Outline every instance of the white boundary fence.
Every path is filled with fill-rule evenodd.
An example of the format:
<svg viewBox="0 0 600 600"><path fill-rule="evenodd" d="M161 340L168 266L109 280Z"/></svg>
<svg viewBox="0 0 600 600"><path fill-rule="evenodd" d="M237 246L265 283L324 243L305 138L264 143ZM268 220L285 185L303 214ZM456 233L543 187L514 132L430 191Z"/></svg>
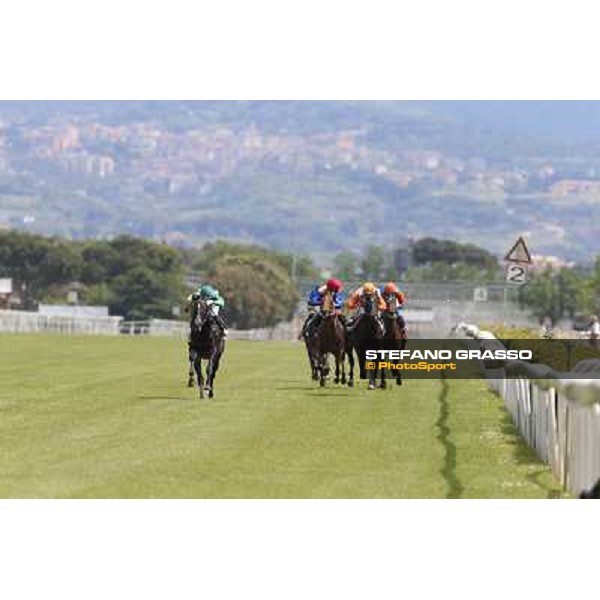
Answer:
<svg viewBox="0 0 600 600"><path fill-rule="evenodd" d="M186 321L180 321L160 319L152 319L141 321L126 321L121 317L64 316L56 315L46 315L35 312L8 310L0 310L0 333L52 333L70 335L76 334L99 335L145 335L163 337L172 337L187 340L190 324ZM228 339L255 340L295 340L302 325L302 320L297 319L291 322L279 324L271 328L244 330L230 330Z"/></svg>
<svg viewBox="0 0 600 600"><path fill-rule="evenodd" d="M118 335L121 317L86 317L46 315L32 312L6 310L0 310L0 332L17 333L43 333L105 335Z"/></svg>
<svg viewBox="0 0 600 600"><path fill-rule="evenodd" d="M490 387L503 398L508 411L521 435L542 460L547 463L563 486L576 496L592 487L600 478L600 379L581 379L569 378L569 373L558 373L546 365L532 364L521 361L506 361L503 367L498 369L485 369ZM476 326L461 324L462 331L466 336L481 340L482 347L501 343L488 332L481 332ZM600 370L600 360L585 360L576 364L571 373L582 373ZM516 378L505 378L506 373Z"/></svg>

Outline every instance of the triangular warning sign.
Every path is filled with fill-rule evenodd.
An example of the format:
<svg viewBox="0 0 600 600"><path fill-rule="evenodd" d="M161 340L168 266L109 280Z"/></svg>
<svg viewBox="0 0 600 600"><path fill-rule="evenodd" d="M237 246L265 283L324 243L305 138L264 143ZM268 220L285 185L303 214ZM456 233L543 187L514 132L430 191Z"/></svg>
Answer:
<svg viewBox="0 0 600 600"><path fill-rule="evenodd" d="M506 255L505 260L511 262L528 263L532 262L530 254L525 241L521 235L516 242Z"/></svg>

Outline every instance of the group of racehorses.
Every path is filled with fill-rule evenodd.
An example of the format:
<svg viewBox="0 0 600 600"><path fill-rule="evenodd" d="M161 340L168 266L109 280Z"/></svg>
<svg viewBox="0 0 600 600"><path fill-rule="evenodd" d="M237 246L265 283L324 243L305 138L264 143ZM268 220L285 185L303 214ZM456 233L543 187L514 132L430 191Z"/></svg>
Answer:
<svg viewBox="0 0 600 600"><path fill-rule="evenodd" d="M384 311L380 317L375 295L365 294L363 310L350 327L346 326L335 307L330 296L326 295L322 303L321 312L322 316L319 326L306 332L304 337L313 380L318 380L321 386L325 386L330 370L328 362L329 355L333 356L335 363L334 383L354 387L354 353L358 356L360 378L368 378L368 389L375 389L378 376L380 377L380 388L386 388L386 372L377 368L378 362L373 363L374 368L367 369L365 355L366 349L377 349L385 343L385 348L403 350L406 345L406 331L395 311ZM402 385L402 379L400 371L395 372L396 385ZM349 371L347 378L345 363L347 357ZM380 327L383 320L384 328Z"/></svg>
<svg viewBox="0 0 600 600"><path fill-rule="evenodd" d="M367 369L364 358L366 349L376 349L378 345L385 341L387 348L404 349L406 342L406 332L395 312L383 312L380 318L375 296L365 295L362 313L350 328L346 326L334 304L330 295L326 294L321 308L322 318L319 326L308 330L304 337L310 363L313 379L319 381L321 386L325 385L329 373L328 358L331 354L335 361L335 373L334 382L354 386L354 352L359 360L360 378L369 378L368 389L375 389L379 370ZM198 299L191 305L190 332L188 341L189 357L188 386L193 388L195 375L201 399L206 393L210 399L214 396L214 381L225 346L225 341L223 332L212 318L209 305L203 299ZM385 372L381 370L380 375L380 387L386 388ZM203 359L207 361L206 368L206 378L204 376L201 363ZM396 374L396 383L401 386L402 380L399 370ZM349 372L346 378L345 359L348 358ZM381 326L381 317L384 324L384 331Z"/></svg>

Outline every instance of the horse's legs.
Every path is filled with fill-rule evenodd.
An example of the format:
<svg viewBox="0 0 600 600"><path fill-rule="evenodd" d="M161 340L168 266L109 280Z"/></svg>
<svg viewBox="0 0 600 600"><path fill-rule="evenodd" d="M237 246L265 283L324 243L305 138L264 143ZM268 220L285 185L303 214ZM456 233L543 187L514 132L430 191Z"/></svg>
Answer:
<svg viewBox="0 0 600 600"><path fill-rule="evenodd" d="M325 380L327 373L327 353L320 353L318 360L319 368L319 383L321 387L325 387L326 380Z"/></svg>
<svg viewBox="0 0 600 600"><path fill-rule="evenodd" d="M404 350L406 346L407 342L406 329L404 326L401 331L402 331L401 336L400 350ZM402 377L401 372L402 371L398 370L396 376L396 385L401 386L403 382L402 381Z"/></svg>
<svg viewBox="0 0 600 600"><path fill-rule="evenodd" d="M378 386L382 389L386 389L387 387L386 370L381 368L380 373L381 371L380 380L380 386Z"/></svg>
<svg viewBox="0 0 600 600"><path fill-rule="evenodd" d="M366 371L365 360L361 357L359 357L359 366L360 378L365 380L366 376Z"/></svg>
<svg viewBox="0 0 600 600"><path fill-rule="evenodd" d="M312 351L310 339L305 337L304 340L310 367L311 371L311 376L313 380L317 380L318 378L317 368L315 360L313 351Z"/></svg>
<svg viewBox="0 0 600 600"><path fill-rule="evenodd" d="M199 395L200 399L204 399L204 381L202 371L201 358L198 353L194 362L194 366L197 378L197 382L199 390Z"/></svg>
<svg viewBox="0 0 600 600"><path fill-rule="evenodd" d="M369 378L368 389L371 390L376 388L377 370L378 369L373 369L369 371Z"/></svg>
<svg viewBox="0 0 600 600"><path fill-rule="evenodd" d="M214 357L210 356L207 362L206 373L206 382L204 387L204 391L208 393L208 397L210 398L213 396L212 391L212 384L214 368Z"/></svg>
<svg viewBox="0 0 600 600"><path fill-rule="evenodd" d="M368 389L371 390L376 388L376 384L378 371L377 366L377 360L373 362L375 362L375 368L370 370L369 371L369 377ZM363 366L365 362L363 359ZM365 371L366 373L366 368Z"/></svg>
<svg viewBox="0 0 600 600"><path fill-rule="evenodd" d="M189 348L188 351L189 364L188 377L188 381L187 385L191 388L194 387L194 357L193 352L191 348Z"/></svg>
<svg viewBox="0 0 600 600"><path fill-rule="evenodd" d="M193 362L190 362L189 367L188 376L188 380L187 384L189 388L193 388L194 386L194 371Z"/></svg>
<svg viewBox="0 0 600 600"><path fill-rule="evenodd" d="M380 381L379 385L380 389L386 389L387 387L387 370L384 368L378 370L380 373Z"/></svg>
<svg viewBox="0 0 600 600"><path fill-rule="evenodd" d="M312 376L314 382L319 380L320 367L319 358L319 353L315 349L313 345L310 350L310 364L312 371Z"/></svg>
<svg viewBox="0 0 600 600"><path fill-rule="evenodd" d="M341 384L345 385L347 381L346 377L345 366L345 357L346 355L345 350L342 350L340 357L341 359L341 369L342 367Z"/></svg>
<svg viewBox="0 0 600 600"><path fill-rule="evenodd" d="M219 367L220 359L220 354L216 354L210 357L207 369L207 383L206 388L208 392L208 397L213 399L214 393L214 381Z"/></svg>
<svg viewBox="0 0 600 600"><path fill-rule="evenodd" d="M347 353L348 360L349 364L349 371L348 386L353 388L354 384L354 357L353 353L354 351L352 347L350 347L350 349Z"/></svg>
<svg viewBox="0 0 600 600"><path fill-rule="evenodd" d="M335 353L335 378L334 380L335 384L339 384L340 380L340 357L339 353Z"/></svg>

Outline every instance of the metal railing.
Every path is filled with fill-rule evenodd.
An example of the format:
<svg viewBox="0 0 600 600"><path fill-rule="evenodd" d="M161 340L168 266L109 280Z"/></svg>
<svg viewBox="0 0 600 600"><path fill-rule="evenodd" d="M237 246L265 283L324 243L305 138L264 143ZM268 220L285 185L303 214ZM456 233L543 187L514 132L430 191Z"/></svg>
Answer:
<svg viewBox="0 0 600 600"><path fill-rule="evenodd" d="M542 460L549 465L557 478L566 489L576 496L592 487L600 478L600 378L587 379L575 378L583 373L600 372L600 361L587 359L574 365L571 372L574 376L570 379L567 373L558 373L546 365L528 363L521 361L507 361L502 368L485 370L489 386L503 398L505 405L521 435ZM500 344L490 332L481 331L475 326L462 323L464 336L482 340L482 345L492 340Z"/></svg>

